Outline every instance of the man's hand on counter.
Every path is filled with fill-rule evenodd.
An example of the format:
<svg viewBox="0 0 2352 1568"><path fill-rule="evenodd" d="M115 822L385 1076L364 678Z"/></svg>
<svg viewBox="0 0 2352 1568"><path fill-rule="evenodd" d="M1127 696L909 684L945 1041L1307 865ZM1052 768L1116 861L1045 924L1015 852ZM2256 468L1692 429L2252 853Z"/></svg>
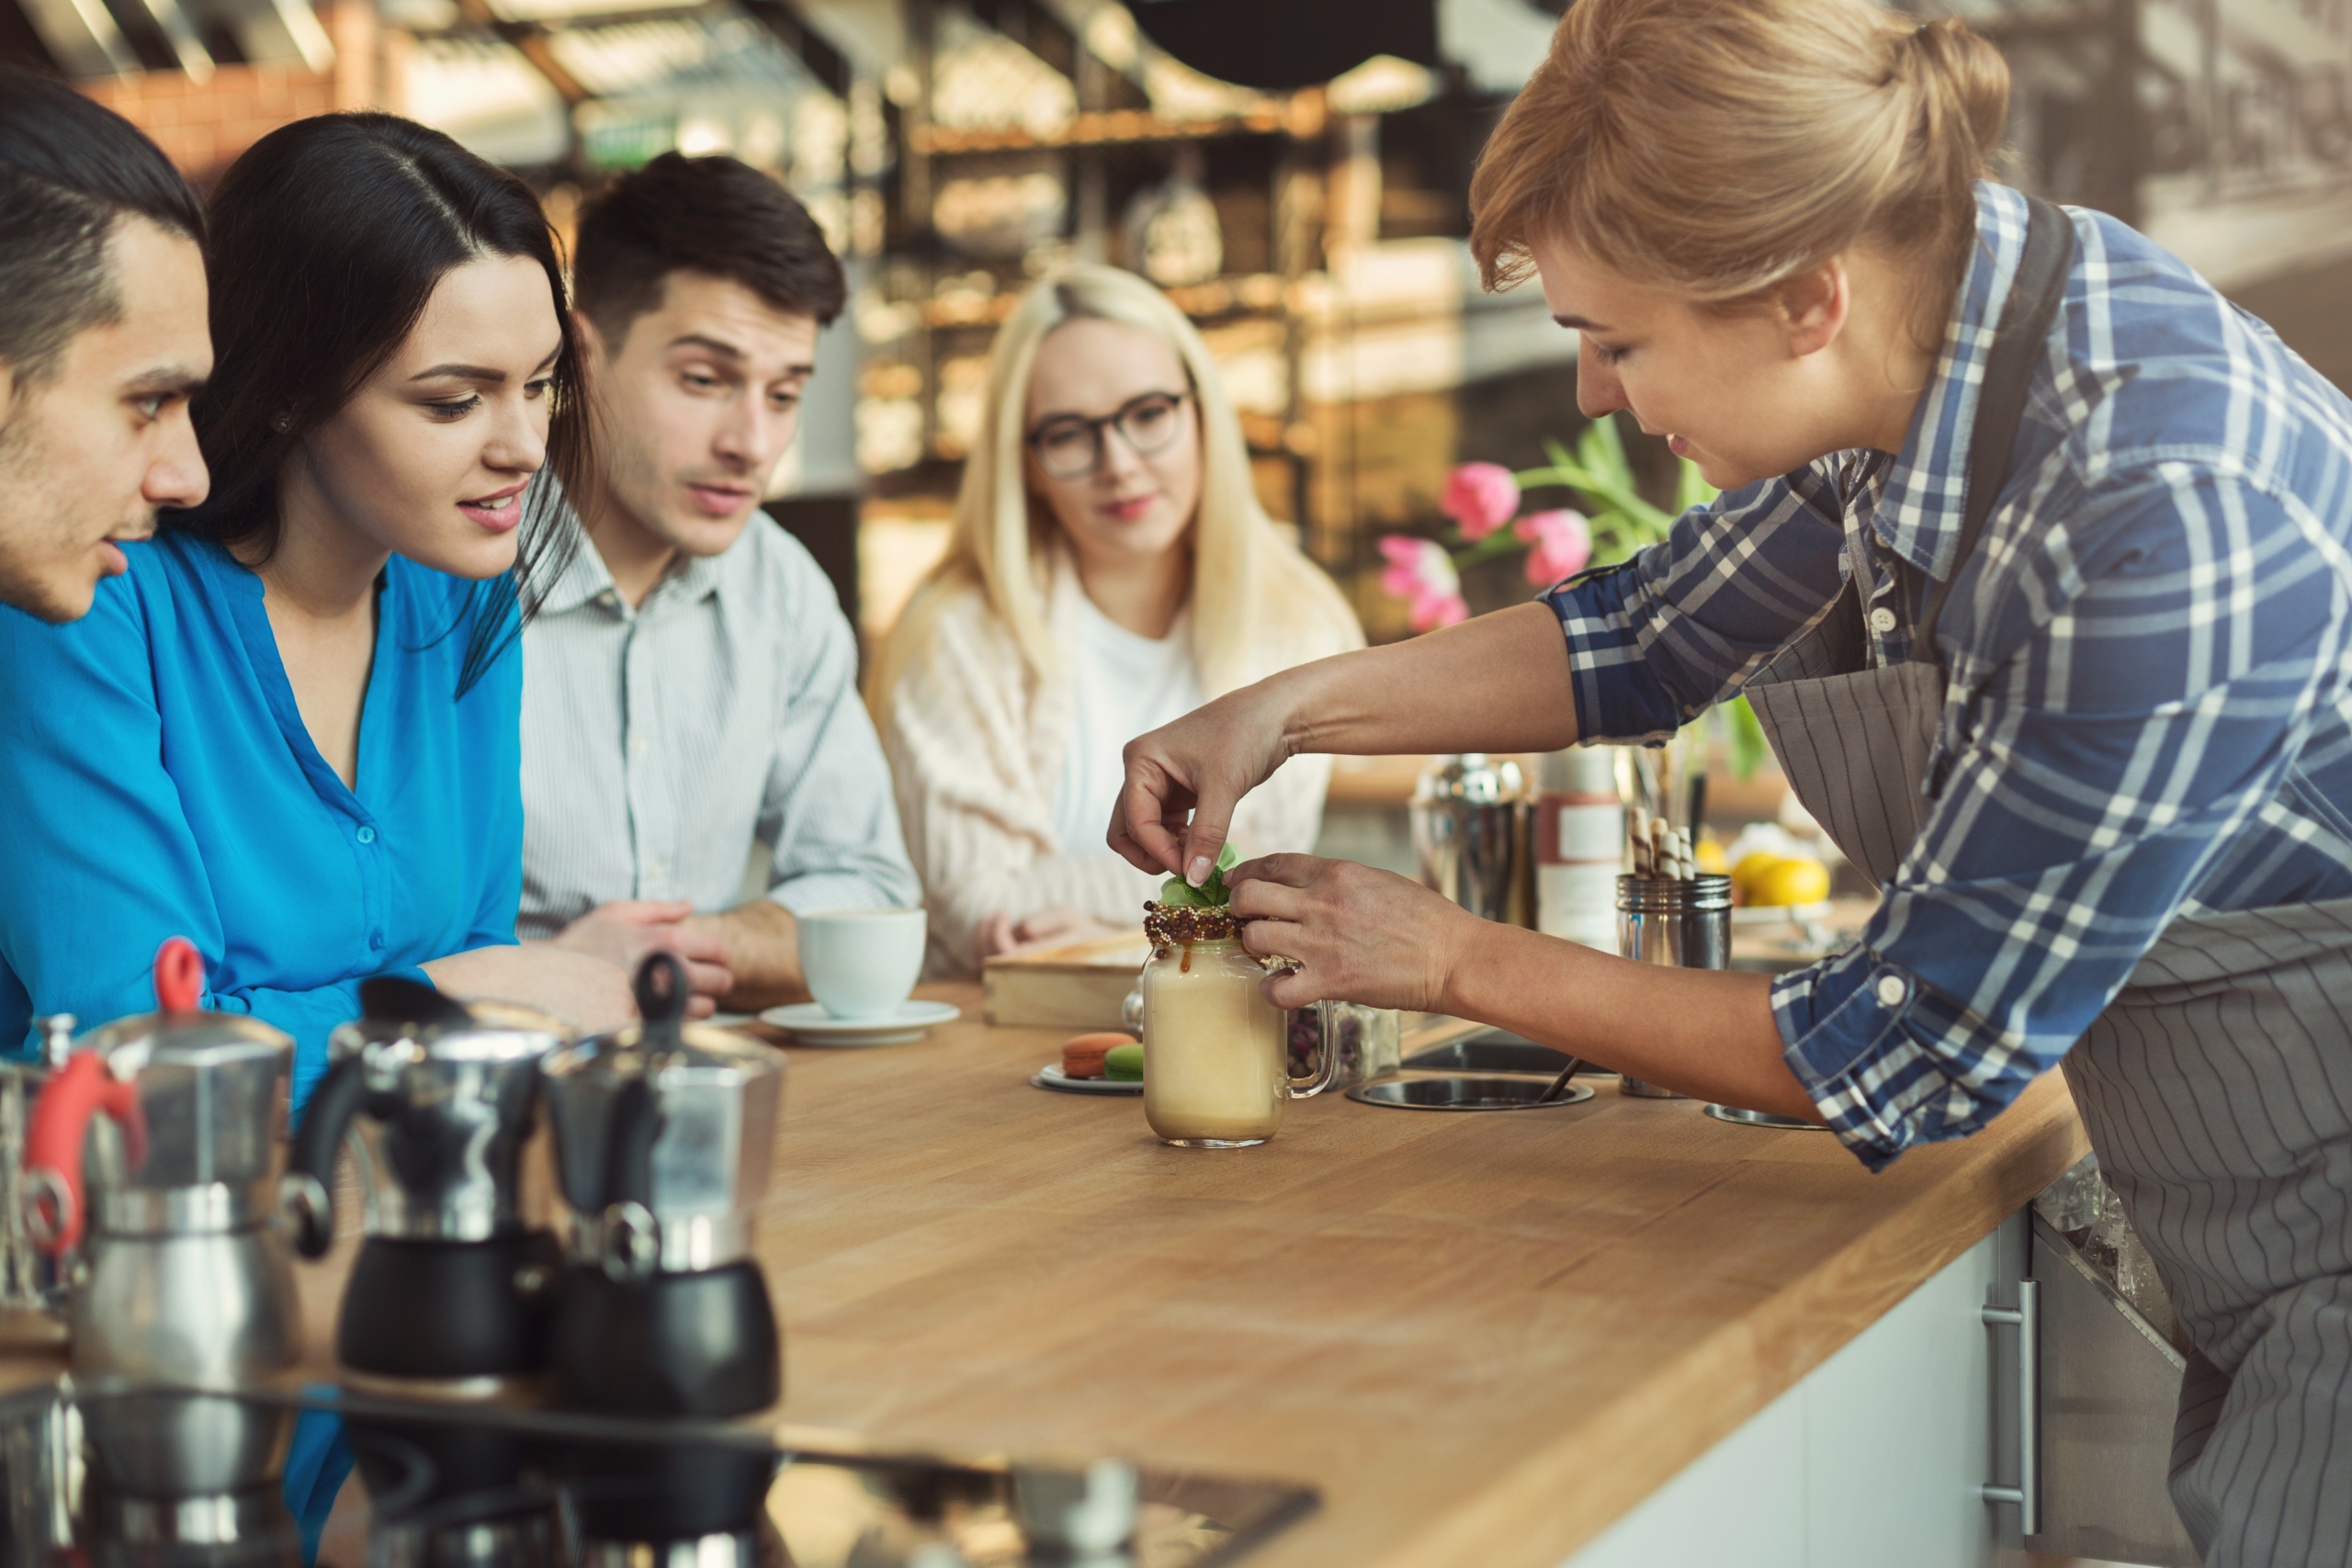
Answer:
<svg viewBox="0 0 2352 1568"><path fill-rule="evenodd" d="M1535 932L1479 919L1412 880L1351 863L1284 853L1245 863L1227 874L1234 912L1252 918L1242 939L1251 953L1297 959L1299 969L1267 981L1267 998L1278 1007L1297 1008L1323 998L1447 1014L1498 1026L1608 1068L1706 1100L1819 1122L1820 1114L1784 1059L1766 976L1638 964Z"/></svg>

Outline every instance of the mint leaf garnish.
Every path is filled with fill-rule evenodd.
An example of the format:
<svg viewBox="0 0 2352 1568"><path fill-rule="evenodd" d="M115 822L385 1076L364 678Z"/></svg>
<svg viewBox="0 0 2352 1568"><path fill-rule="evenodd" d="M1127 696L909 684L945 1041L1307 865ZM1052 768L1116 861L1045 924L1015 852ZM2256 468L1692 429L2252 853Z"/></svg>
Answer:
<svg viewBox="0 0 2352 1568"><path fill-rule="evenodd" d="M1230 894L1223 874L1238 864L1240 857L1235 846L1228 841L1221 850L1210 874L1197 889L1180 876L1166 879L1161 886L1159 901L1163 904L1182 907L1222 908L1229 903Z"/></svg>

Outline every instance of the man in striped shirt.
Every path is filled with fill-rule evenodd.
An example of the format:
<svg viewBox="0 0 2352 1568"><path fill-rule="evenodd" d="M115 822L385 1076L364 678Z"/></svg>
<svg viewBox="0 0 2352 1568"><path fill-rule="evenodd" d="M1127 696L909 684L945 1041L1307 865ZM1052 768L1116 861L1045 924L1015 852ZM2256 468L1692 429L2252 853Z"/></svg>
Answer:
<svg viewBox="0 0 2352 1568"><path fill-rule="evenodd" d="M807 211L773 179L730 158L664 155L602 192L582 213L575 252L576 300L598 413L595 491L576 500L589 539L526 630L523 754L526 846L519 934L594 953L627 967L658 948L687 960L702 1012L719 1001L745 1010L803 996L794 911L917 904L921 894L903 846L886 762L856 690L856 641L828 580L802 546L758 510L763 485L792 440L820 327L837 317L845 298L842 270Z"/></svg>

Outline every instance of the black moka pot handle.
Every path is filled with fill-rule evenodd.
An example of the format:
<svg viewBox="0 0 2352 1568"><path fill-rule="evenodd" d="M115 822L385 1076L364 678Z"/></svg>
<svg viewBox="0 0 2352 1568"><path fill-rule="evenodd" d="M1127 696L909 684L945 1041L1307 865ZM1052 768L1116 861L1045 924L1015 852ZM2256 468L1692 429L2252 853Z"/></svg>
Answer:
<svg viewBox="0 0 2352 1568"><path fill-rule="evenodd" d="M633 979L634 996L641 1021L639 1047L649 1053L670 1053L683 1048L681 1027L691 994L689 976L683 961L669 952L654 952L643 958Z"/></svg>
<svg viewBox="0 0 2352 1568"><path fill-rule="evenodd" d="M364 1017L371 1021L437 1027L464 1027L475 1021L468 1007L431 986L391 974L363 979L358 988Z"/></svg>
<svg viewBox="0 0 2352 1568"><path fill-rule="evenodd" d="M351 1122L358 1114L396 1115L401 1108L396 1100L377 1105L366 1082L362 1053L355 1052L334 1066L316 1087L291 1140L288 1172L281 1184L281 1205L291 1225L295 1248L302 1257L316 1259L330 1250L334 1235L333 1175L336 1158ZM468 1026L474 1021L468 1008L433 987L397 976L384 975L363 980L358 987L364 1018L371 1021L437 1028Z"/></svg>
<svg viewBox="0 0 2352 1568"><path fill-rule="evenodd" d="M634 990L641 1020L639 1042L642 1071L621 1083L613 1099L602 1195L606 1207L628 1202L650 1209L652 1150L661 1130L661 1110L652 1079L661 1067L661 1057L684 1046L680 1028L690 992L684 964L671 953L653 953L643 960L634 978Z"/></svg>
<svg viewBox="0 0 2352 1568"><path fill-rule="evenodd" d="M366 1107L369 1095L361 1057L356 1053L334 1064L315 1088L292 1137L288 1170L281 1185L281 1205L292 1228L294 1247L303 1258L315 1259L324 1256L332 1245L334 1229L333 1179L335 1159L352 1120Z"/></svg>

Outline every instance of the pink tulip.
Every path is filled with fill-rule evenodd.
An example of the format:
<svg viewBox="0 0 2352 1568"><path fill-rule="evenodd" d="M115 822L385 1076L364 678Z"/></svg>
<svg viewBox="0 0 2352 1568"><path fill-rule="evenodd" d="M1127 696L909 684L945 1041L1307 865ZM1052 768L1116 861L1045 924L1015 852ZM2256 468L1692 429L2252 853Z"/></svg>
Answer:
<svg viewBox="0 0 2352 1568"><path fill-rule="evenodd" d="M1440 509L1457 524L1465 538L1474 542L1489 536L1510 520L1519 506L1521 494L1512 472L1494 463L1473 462L1456 466L1449 475Z"/></svg>
<svg viewBox="0 0 2352 1568"><path fill-rule="evenodd" d="M1469 616L1466 604L1459 590L1459 576L1446 549L1431 541L1394 535L1382 537L1377 546L1389 563L1381 576L1384 592L1408 604L1408 620L1416 632L1457 624Z"/></svg>
<svg viewBox="0 0 2352 1568"><path fill-rule="evenodd" d="M1523 566L1528 581L1537 589L1545 589L1582 570L1591 555L1591 538L1585 516L1572 510L1555 510L1534 513L1517 521L1513 533L1531 547Z"/></svg>

